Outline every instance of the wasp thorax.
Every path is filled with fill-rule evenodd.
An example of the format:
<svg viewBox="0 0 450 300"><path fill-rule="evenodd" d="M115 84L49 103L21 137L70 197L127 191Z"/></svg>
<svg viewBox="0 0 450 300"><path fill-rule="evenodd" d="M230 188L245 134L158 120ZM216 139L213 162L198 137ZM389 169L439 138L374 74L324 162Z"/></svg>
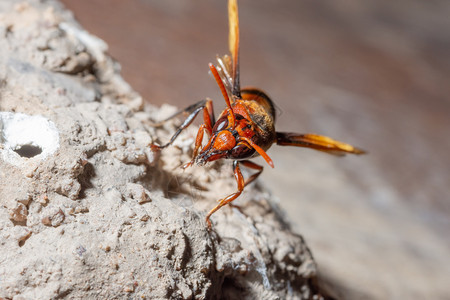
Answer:
<svg viewBox="0 0 450 300"><path fill-rule="evenodd" d="M218 132L217 136L212 147L216 150L224 151L229 150L231 150L236 144L236 140L232 133L231 132L227 130L223 130L223 131Z"/></svg>

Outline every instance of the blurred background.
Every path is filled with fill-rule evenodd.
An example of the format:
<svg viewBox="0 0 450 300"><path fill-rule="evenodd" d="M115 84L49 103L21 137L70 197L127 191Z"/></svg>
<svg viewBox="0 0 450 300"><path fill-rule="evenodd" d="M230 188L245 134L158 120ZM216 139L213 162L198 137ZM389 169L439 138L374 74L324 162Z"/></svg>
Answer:
<svg viewBox="0 0 450 300"><path fill-rule="evenodd" d="M267 91L279 108L277 130L323 134L355 145L370 151L366 156L338 158L306 149L275 146L268 151L275 164L275 170L266 166L259 182L271 190L290 219L294 230L304 236L318 263L321 274L331 284L339 288L345 299L450 299L450 2L445 0L371 0L365 1L259 0L240 2L241 52L241 84L256 86ZM164 103L184 107L208 96L213 98L217 115L224 104L217 85L208 74L208 62L214 62L215 55L227 53L228 31L226 1L130 0L62 0L87 30L109 43L109 52L121 63L123 76L148 102L158 106Z"/></svg>

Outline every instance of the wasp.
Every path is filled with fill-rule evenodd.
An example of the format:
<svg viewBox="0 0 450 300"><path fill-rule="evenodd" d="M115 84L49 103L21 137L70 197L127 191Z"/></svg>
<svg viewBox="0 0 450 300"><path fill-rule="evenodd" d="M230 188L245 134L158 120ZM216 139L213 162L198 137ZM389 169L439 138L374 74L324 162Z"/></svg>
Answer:
<svg viewBox="0 0 450 300"><path fill-rule="evenodd" d="M239 72L239 26L237 0L228 0L229 35L229 50L231 56L227 55L217 58L216 64L209 63L209 68L219 87L226 103L226 107L216 121L213 109L213 103L211 99L207 98L192 105L172 115L161 123L171 119L182 113L188 113L188 116L178 128L168 143L160 146L153 144L152 148L157 151L171 145L182 131L190 125L199 113L203 112L203 123L198 129L191 161L182 166L184 169L194 164L203 165L207 163L221 159L233 159L233 170L237 185L237 191L218 201L217 205L208 213L205 220L209 229L211 226L211 215L240 196L246 186L255 180L263 172L263 166L248 160L259 155L263 157L270 167L274 167L273 160L267 155L267 150L273 145L305 147L333 154L342 155L347 153L356 154L364 154L363 150L325 136L314 134L301 134L286 132L279 132L275 130L275 119L276 113L274 104L264 91L256 88L241 88ZM241 171L241 166L256 170L254 174L245 180ZM205 131L209 137L208 142L202 147L202 143Z"/></svg>

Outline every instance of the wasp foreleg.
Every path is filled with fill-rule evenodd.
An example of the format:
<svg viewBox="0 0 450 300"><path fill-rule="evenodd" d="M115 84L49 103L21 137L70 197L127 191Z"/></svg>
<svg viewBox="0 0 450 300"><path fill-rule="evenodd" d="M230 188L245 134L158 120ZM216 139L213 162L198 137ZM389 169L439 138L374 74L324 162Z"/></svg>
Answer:
<svg viewBox="0 0 450 300"><path fill-rule="evenodd" d="M197 132L195 144L193 153L191 161L185 164L180 168L185 169L191 166L195 161L195 159L197 156L199 149L200 149L204 134L204 131L208 129L206 124L202 124L199 128L198 132Z"/></svg>
<svg viewBox="0 0 450 300"><path fill-rule="evenodd" d="M214 125L215 119L213 108L213 104L211 99L207 99L203 113L204 123L200 126L196 136L196 139L193 153L191 161L183 165L182 168L184 169L190 166L194 163L196 157L201 146L201 145L203 138L205 129L211 137L212 133L212 129Z"/></svg>

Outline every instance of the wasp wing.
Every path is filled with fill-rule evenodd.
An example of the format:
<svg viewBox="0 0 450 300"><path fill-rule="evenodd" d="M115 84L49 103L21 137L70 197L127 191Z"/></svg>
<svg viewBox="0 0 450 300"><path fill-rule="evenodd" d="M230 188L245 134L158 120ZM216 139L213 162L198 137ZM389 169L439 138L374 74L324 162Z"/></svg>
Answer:
<svg viewBox="0 0 450 300"><path fill-rule="evenodd" d="M218 73L223 84L229 96L234 95L232 94L233 84L233 80L231 76L232 72L232 65L230 56L226 55L225 55L221 57L217 56L216 58L217 62L216 70L217 68Z"/></svg>
<svg viewBox="0 0 450 300"><path fill-rule="evenodd" d="M237 0L229 0L228 3L229 32L229 50L231 54L232 66L231 79L232 77L232 95L240 98L240 90L239 67L239 26L238 11Z"/></svg>
<svg viewBox="0 0 450 300"><path fill-rule="evenodd" d="M220 78L229 96L231 103L237 98L241 97L240 89L239 70L239 26L238 15L237 0L229 0L228 5L229 27L229 50L232 56L226 55L221 57L217 56L216 58L217 62L216 68Z"/></svg>
<svg viewBox="0 0 450 300"><path fill-rule="evenodd" d="M366 153L365 151L348 144L338 141L328 137L314 134L300 134L294 133L276 132L277 140L277 144L283 146L294 146L310 148L321 151L331 154L342 156L347 153L356 154L362 154Z"/></svg>

